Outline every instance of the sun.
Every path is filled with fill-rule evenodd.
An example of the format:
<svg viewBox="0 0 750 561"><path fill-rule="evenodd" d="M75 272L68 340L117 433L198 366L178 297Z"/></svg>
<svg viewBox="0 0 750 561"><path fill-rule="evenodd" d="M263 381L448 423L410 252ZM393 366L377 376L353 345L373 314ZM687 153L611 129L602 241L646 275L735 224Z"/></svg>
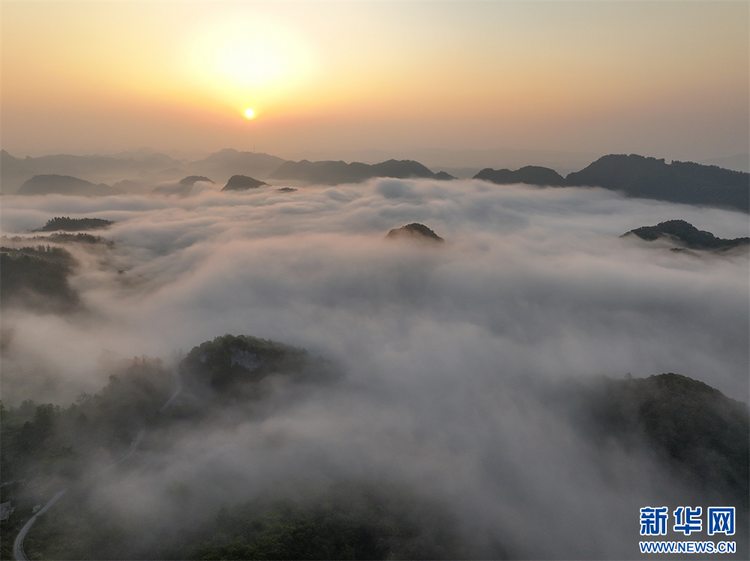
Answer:
<svg viewBox="0 0 750 561"><path fill-rule="evenodd" d="M244 113L245 117L248 119L253 119L255 116L255 111L251 108L247 108Z"/></svg>

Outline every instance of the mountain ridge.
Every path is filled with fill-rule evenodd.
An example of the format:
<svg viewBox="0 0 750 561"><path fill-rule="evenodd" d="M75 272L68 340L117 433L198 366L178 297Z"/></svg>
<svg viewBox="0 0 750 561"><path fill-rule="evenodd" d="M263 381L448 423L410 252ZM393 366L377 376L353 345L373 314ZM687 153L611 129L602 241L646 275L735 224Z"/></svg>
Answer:
<svg viewBox="0 0 750 561"><path fill-rule="evenodd" d="M598 159L580 171L570 173L564 178L552 169L532 166L527 166L516 171L487 168L478 173L474 178L500 184L525 183L534 185L596 187L622 192L628 197L653 199L685 204L702 205L739 210L750 213L750 174L709 165L676 161L666 165L665 160L637 155L609 154Z"/></svg>
<svg viewBox="0 0 750 561"><path fill-rule="evenodd" d="M97 179L108 179L109 183L99 180L99 185L115 183L131 192L146 192L165 180L174 181L187 175L211 176L221 182L227 181L234 175L329 185L344 183L358 183L375 177L447 179L455 178L444 171L435 173L418 161L392 159L374 164L328 160L295 162L264 153L242 152L228 147L197 161L177 160L160 153L143 154L137 159L133 157L55 155L51 156L16 158L4 150L0 151L0 172L4 193L51 192L48 187L21 187L28 181L42 175L72 178L64 181L76 183L84 191L94 192ZM551 168L529 165L516 170L484 168L472 178L499 184L524 184L561 187L569 186L598 187L621 192L628 197L645 198L685 204L710 206L750 212L750 174L710 165L675 160L668 164L662 159L631 154L610 154L599 158L581 170L563 176ZM76 195L76 187L68 187L62 191ZM73 170L93 181L79 178ZM136 177L137 181L122 176Z"/></svg>
<svg viewBox="0 0 750 561"><path fill-rule="evenodd" d="M367 164L359 162L329 161L312 162L307 160L302 160L298 162L288 161L284 163L268 177L283 180L303 181L311 183L334 185L344 183L358 183L376 177L389 177L401 179L414 178L445 179L448 175L443 172L436 174L420 163L412 160L396 160L392 159L376 164Z"/></svg>

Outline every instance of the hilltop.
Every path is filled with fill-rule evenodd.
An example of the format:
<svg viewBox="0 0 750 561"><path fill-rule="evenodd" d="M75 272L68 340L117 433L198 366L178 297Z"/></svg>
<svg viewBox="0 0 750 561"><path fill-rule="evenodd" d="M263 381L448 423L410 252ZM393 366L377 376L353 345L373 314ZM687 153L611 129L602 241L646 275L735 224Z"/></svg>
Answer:
<svg viewBox="0 0 750 561"><path fill-rule="evenodd" d="M422 224L418 223L412 223L401 227L390 230L386 236L389 239L410 239L421 240L431 242L442 242L445 240L436 234L433 230Z"/></svg>
<svg viewBox="0 0 750 561"><path fill-rule="evenodd" d="M222 189L222 191L244 191L250 189L255 189L268 184L262 181L243 175L233 175Z"/></svg>
<svg viewBox="0 0 750 561"><path fill-rule="evenodd" d="M508 169L494 170L490 168L485 168L474 176L474 179L479 179L499 184L514 184L519 183L535 185L558 186L563 186L567 184L565 178L552 169L538 166L526 166L514 171Z"/></svg>
<svg viewBox="0 0 750 561"><path fill-rule="evenodd" d="M644 226L627 232L624 236L634 235L646 241L653 241L664 238L677 243L688 249L699 250L727 250L737 247L750 245L750 238L746 237L731 239L718 238L710 232L700 230L691 224L683 220L669 220L653 226Z"/></svg>

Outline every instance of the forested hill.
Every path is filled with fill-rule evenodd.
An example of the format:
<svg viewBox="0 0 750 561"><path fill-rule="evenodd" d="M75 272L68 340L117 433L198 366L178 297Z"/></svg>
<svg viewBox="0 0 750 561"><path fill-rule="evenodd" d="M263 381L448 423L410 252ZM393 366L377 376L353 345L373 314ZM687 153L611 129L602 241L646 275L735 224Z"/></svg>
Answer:
<svg viewBox="0 0 750 561"><path fill-rule="evenodd" d="M566 407L582 432L597 440L615 438L627 447L636 448L642 439L649 443L665 463L687 478L688 483L714 497L720 497L737 505L748 506L750 470L750 416L747 404L728 398L718 390L700 381L674 373L667 373L646 378L609 379L604 377L587 382L566 382L551 400Z"/></svg>
<svg viewBox="0 0 750 561"><path fill-rule="evenodd" d="M490 168L486 168L474 176L474 179L479 179L499 184L509 184L520 183L533 185L556 186L563 186L567 184L565 178L552 169L538 166L526 166L514 171L507 169L494 170Z"/></svg>
<svg viewBox="0 0 750 561"><path fill-rule="evenodd" d="M738 247L747 247L750 243L750 238L746 237L730 239L718 238L710 232L700 230L691 224L683 220L670 220L651 226L639 227L628 232L622 236L634 235L646 241L654 241L662 238L666 238L689 249L698 250L713 250L724 251Z"/></svg>
<svg viewBox="0 0 750 561"><path fill-rule="evenodd" d="M125 362L101 393L81 396L76 404L64 407L26 401L17 407L0 407L2 418L2 470L5 477L26 482L3 487L3 499L17 507L3 527L3 552L31 513L33 505L42 503L63 486L70 486L67 495L38 522L25 546L31 558L100 559L112 558L147 559L384 559L388 558L431 559L504 558L509 555L499 539L481 544L461 531L457 512L448 504L405 484L343 477L301 493L288 494L284 487L261 487L248 502L247 496L221 506L206 506L193 496L197 490L223 484L204 472L197 487L175 480L154 503L154 508L165 508L177 518L180 508L197 514L177 532L155 532L150 523L134 519L124 523L120 515L96 507L88 490L92 466L123 453L136 432L146 426L147 464L162 465L170 451L169 442L157 440L190 430L205 431L212 422L227 429L235 421L246 427L267 422L280 398L305 400L306 391L322 391L340 378L331 363L312 358L304 350L249 336L224 335L193 348L180 365L185 389L169 410L162 407L174 388L174 380L158 360L135 359ZM543 396L551 412L568 421L597 449L618 442L624 453L645 454L696 493L697 500L740 507L738 525L745 523L748 500L748 406L699 381L672 372L646 378L565 380L556 384ZM165 519L164 529L175 522Z"/></svg>
<svg viewBox="0 0 750 561"><path fill-rule="evenodd" d="M607 155L597 160L582 170L568 174L564 179L554 170L532 166L513 171L505 169L497 170L487 168L478 173L474 178L501 184L523 183L548 186L595 186L621 192L628 196L680 203L736 209L746 213L750 212L750 174L697 163L675 161L668 165L663 159L633 155Z"/></svg>
<svg viewBox="0 0 750 561"><path fill-rule="evenodd" d="M79 307L79 295L69 284L69 279L77 263L69 252L60 247L40 244L34 247L23 247L19 249L3 247L0 253L0 303L4 309L11 307L24 307L61 313L73 311Z"/></svg>
<svg viewBox="0 0 750 561"><path fill-rule="evenodd" d="M32 230L36 232L43 232L66 231L71 232L106 228L115 223L113 221L97 218L81 218L59 217L54 217L46 222L45 226Z"/></svg>
<svg viewBox="0 0 750 561"><path fill-rule="evenodd" d="M569 174L566 178L567 185L596 186L624 192L627 196L663 200L671 202L734 208L748 213L750 208L750 174L741 172L687 162L674 162L667 164L664 160L634 155L609 155L601 158L580 171Z"/></svg>

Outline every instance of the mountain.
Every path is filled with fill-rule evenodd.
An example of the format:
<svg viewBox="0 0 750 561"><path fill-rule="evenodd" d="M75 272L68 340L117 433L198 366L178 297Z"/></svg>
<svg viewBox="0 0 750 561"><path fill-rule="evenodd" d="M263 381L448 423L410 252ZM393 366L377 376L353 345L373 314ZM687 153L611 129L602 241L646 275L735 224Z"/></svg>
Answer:
<svg viewBox="0 0 750 561"><path fill-rule="evenodd" d="M386 238L394 239L399 238L414 239L432 242L442 242L445 240L437 235L434 231L422 224L418 223L412 223L402 227L390 230L386 236Z"/></svg>
<svg viewBox="0 0 750 561"><path fill-rule="evenodd" d="M253 178L242 175L234 175L229 180L221 191L242 191L250 189L254 189L264 185L269 185L266 183Z"/></svg>
<svg viewBox="0 0 750 561"><path fill-rule="evenodd" d="M495 170L488 168L484 169L475 175L473 179L479 179L499 184L515 184L519 183L535 185L556 186L562 186L567 184L565 178L552 169L538 166L526 166L514 171L507 169Z"/></svg>
<svg viewBox="0 0 750 561"><path fill-rule="evenodd" d="M644 437L659 454L662 461L678 469L674 471L688 477L693 487L709 489L747 508L750 464L749 446L749 417L747 404L729 398L716 389L700 381L674 373L666 373L645 378L629 378L618 380L603 378L587 385L569 381L552 400L571 397L574 408L571 413L583 432L596 439L615 438L628 448Z"/></svg>
<svg viewBox="0 0 750 561"><path fill-rule="evenodd" d="M205 342L191 350L179 366L181 375L187 388L207 398L219 395L236 399L257 399L262 393L257 384L268 376L285 376L296 382L329 382L341 375L335 367L319 357L311 357L305 350L276 342L245 335L233 335L227 334Z"/></svg>
<svg viewBox="0 0 750 561"><path fill-rule="evenodd" d="M17 193L19 195L39 195L54 194L88 196L105 196L123 194L122 190L103 184L97 185L85 180L74 177L54 174L47 175L36 175L22 184Z"/></svg>
<svg viewBox="0 0 750 561"><path fill-rule="evenodd" d="M5 151L0 152L0 180L4 194L15 193L23 183L36 175L54 174L77 177L85 177L92 181L112 184L124 181L123 186L124 191L143 193L148 192L159 182L176 180L187 175L212 177L223 182L233 175L240 174L264 178L286 161L278 157L260 153L242 152L232 149L225 149L193 162L174 159L167 155L150 151L126 152L113 156L100 156L51 155L34 158L17 158Z"/></svg>
<svg viewBox="0 0 750 561"><path fill-rule="evenodd" d="M623 236L634 235L648 241L653 241L661 238L665 238L676 241L688 249L701 250L725 250L740 246L746 246L750 244L750 238L746 237L731 239L718 238L710 232L699 230L691 224L683 220L671 220L652 226L644 226L628 232Z"/></svg>
<svg viewBox="0 0 750 561"><path fill-rule="evenodd" d="M194 175L185 177L176 183L172 182L165 183L158 186L151 191L152 194L170 196L186 197L190 195L196 182L202 182L215 183L207 177Z"/></svg>
<svg viewBox="0 0 750 561"><path fill-rule="evenodd" d="M137 158L95 155L85 156L67 155L63 154L38 157L16 158L4 150L0 154L0 181L5 194L16 192L22 183L36 175L46 175L53 174L87 178L95 182L112 184L125 179L136 179L145 180L172 179L176 176L185 175L185 171L180 169L185 162L173 159L164 154L154 153ZM162 174L167 170L171 170L166 177Z"/></svg>
<svg viewBox="0 0 750 561"><path fill-rule="evenodd" d="M144 194L150 191L149 186L139 181L125 179L117 182L113 184L113 187L121 190L127 193L132 194Z"/></svg>
<svg viewBox="0 0 750 561"><path fill-rule="evenodd" d="M207 177L203 176L191 175L193 176L188 176L180 180L179 183L180 185L192 187L196 182L200 181L204 182L215 183Z"/></svg>
<svg viewBox="0 0 750 561"><path fill-rule="evenodd" d="M0 256L0 303L3 307L14 306L62 313L75 310L79 305L79 295L70 285L68 281L77 263L68 251L62 248L39 245L35 247L25 247L18 249L3 247Z"/></svg>
<svg viewBox="0 0 750 561"><path fill-rule="evenodd" d="M312 162L304 160L298 162L287 161L269 176L275 179L301 181L311 183L333 185L344 183L358 183L374 177L415 178L445 179L453 177L443 173L439 176L418 162L409 160L391 160L371 165L358 162L346 163L342 161L326 161Z"/></svg>
<svg viewBox="0 0 750 561"><path fill-rule="evenodd" d="M203 159L187 164L186 168L193 173L210 176L216 178L221 182L227 180L230 176L239 174L256 177L266 178L287 160L263 153L249 152L243 152L232 149L225 149L214 153Z"/></svg>
<svg viewBox="0 0 750 561"><path fill-rule="evenodd" d="M24 161L11 155L4 149L0 151L0 183L4 194L14 193L21 184L35 175L35 172L26 165Z"/></svg>
<svg viewBox="0 0 750 561"><path fill-rule="evenodd" d="M567 185L588 186L598 186L608 189L620 191L631 197L646 198L686 204L703 205L736 209L748 213L750 209L750 174L687 162L673 162L667 165L664 160L636 155L608 155L599 159L580 171L569 174L566 179Z"/></svg>
<svg viewBox="0 0 750 561"><path fill-rule="evenodd" d="M554 169L563 175L581 169L601 154L594 153L500 148L490 149L408 149L339 151L307 150L297 152L289 159L300 160L305 159L310 161L335 160L355 161L373 164L391 159L404 160L414 160L422 163L430 169L441 169L461 178L470 178L493 162L503 162L503 165L514 169L529 165L539 165ZM730 166L721 166L734 169Z"/></svg>
<svg viewBox="0 0 750 561"><path fill-rule="evenodd" d="M473 178L501 184L520 183L553 186L596 186L621 192L630 197L653 199L685 204L702 205L740 210L746 213L750 212L750 174L697 163L674 161L667 165L664 160L636 155L607 155L597 160L582 170L568 174L565 178L548 168L529 166L513 171L507 169L495 170L487 167Z"/></svg>

